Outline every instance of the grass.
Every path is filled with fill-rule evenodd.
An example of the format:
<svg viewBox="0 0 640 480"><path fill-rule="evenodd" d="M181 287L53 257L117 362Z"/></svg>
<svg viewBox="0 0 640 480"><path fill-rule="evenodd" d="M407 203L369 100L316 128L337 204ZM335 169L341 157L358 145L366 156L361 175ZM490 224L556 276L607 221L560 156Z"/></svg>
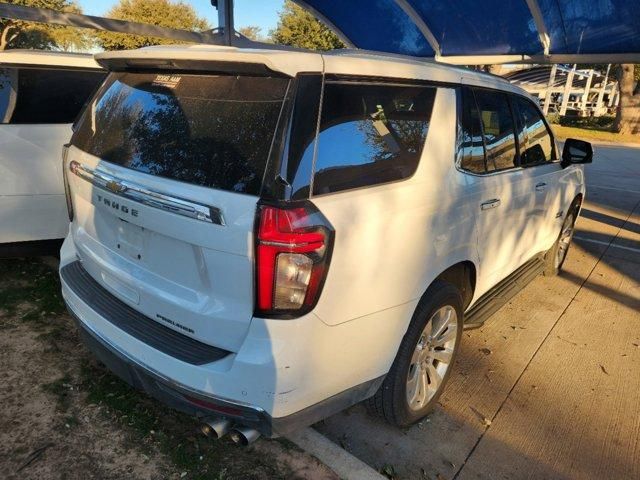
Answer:
<svg viewBox="0 0 640 480"><path fill-rule="evenodd" d="M103 368L95 365L86 365L82 367L81 382L81 389L87 392L87 402L102 406L105 413L130 433L130 441L139 446L154 444L166 455L180 472L186 472L189 479L218 479L290 478L290 472L285 472L270 459L258 456L249 448L243 448L233 444L228 438L214 442L200 433L198 419L173 411L142 393L138 392Z"/></svg>
<svg viewBox="0 0 640 480"><path fill-rule="evenodd" d="M555 134L559 139L574 138L583 139L589 141L601 141L615 143L635 143L640 144L640 135L634 134L629 134L623 135L608 131L590 129L574 127L570 127L559 125L553 125L552 128Z"/></svg>
<svg viewBox="0 0 640 480"><path fill-rule="evenodd" d="M60 291L60 285L57 272L53 271L51 268L37 260L10 259L0 261L0 306L8 316L19 314L22 320L43 323L46 316L58 316L66 311ZM24 308L25 312L17 312Z"/></svg>
<svg viewBox="0 0 640 480"><path fill-rule="evenodd" d="M199 432L199 422L195 418L176 412L132 388L96 362L89 359L90 354L83 349L79 350L75 326L65 311L57 272L38 260L12 259L0 261L0 327L13 329L18 321L39 333L38 337L47 351L62 358L66 372L58 379L40 387L56 398L58 409L65 415L59 429L70 432L80 426L76 413L87 404L100 405L102 413L108 421L116 424L124 433L130 447L144 455L154 449L165 455L173 466L185 480L278 479L293 478L293 473L270 457L256 453L251 447L245 448L236 445L227 438L215 442Z"/></svg>
<svg viewBox="0 0 640 480"><path fill-rule="evenodd" d="M559 138L577 138L592 141L601 141L615 143L636 143L640 144L640 135L636 134L627 134L623 135L612 131L615 118L610 116L594 117L566 117L550 118L555 124L551 126L555 134Z"/></svg>

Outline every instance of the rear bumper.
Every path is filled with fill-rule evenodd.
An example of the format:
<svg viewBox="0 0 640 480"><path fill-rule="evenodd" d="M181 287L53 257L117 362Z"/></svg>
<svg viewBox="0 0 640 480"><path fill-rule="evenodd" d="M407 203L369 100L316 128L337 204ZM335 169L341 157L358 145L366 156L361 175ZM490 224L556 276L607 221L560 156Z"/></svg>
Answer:
<svg viewBox="0 0 640 480"><path fill-rule="evenodd" d="M173 409L202 419L214 417L224 417L256 429L263 435L270 438L280 436L312 424L353 405L373 395L383 382L383 377L366 382L300 411L284 417L273 418L259 407L240 404L213 396L207 393L193 390L146 367L119 350L85 324L69 309L77 325L82 340L86 347L113 373L133 387L145 393Z"/></svg>
<svg viewBox="0 0 640 480"><path fill-rule="evenodd" d="M150 368L141 364L103 338L86 324L69 308L70 312L76 323L82 340L86 347L113 373L133 387L144 392L170 407L187 414L202 418L217 416L222 416L236 420L244 425L254 428L266 436L274 436L271 417L267 414L261 408L238 404L199 391L195 391L154 371Z"/></svg>
<svg viewBox="0 0 640 480"><path fill-rule="evenodd" d="M152 341L139 332L150 329L139 319L128 319L126 310L105 307L105 295L114 296L98 285L104 291L87 290L87 286L71 279L61 273L62 292L68 309L76 321L85 344L109 369L129 384L177 410L199 417L226 417L239 424L254 428L267 437L279 436L316 422L373 395L382 382L384 375L363 373L362 369L372 367L365 361L349 366L343 357L353 353L337 343L350 344L352 336L361 330L353 325L354 333L347 337L342 329L325 325L311 314L296 320L284 321L255 318L241 348L235 352L226 352L217 359L200 362L178 354L192 347L171 350L164 344ZM78 260L72 240L67 239L61 252L61 272ZM130 328L131 322L137 324L138 332Z"/></svg>

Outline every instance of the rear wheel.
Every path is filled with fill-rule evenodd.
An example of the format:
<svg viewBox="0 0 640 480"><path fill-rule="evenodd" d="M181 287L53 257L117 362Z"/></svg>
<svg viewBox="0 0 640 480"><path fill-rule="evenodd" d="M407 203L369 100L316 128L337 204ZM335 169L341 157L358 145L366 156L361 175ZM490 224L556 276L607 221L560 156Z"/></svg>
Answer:
<svg viewBox="0 0 640 480"><path fill-rule="evenodd" d="M563 223L560 234L553 247L549 250L545 256L545 268L543 272L545 276L551 276L558 275L561 270L567 255L573 237L576 218L576 210L573 206L567 215Z"/></svg>
<svg viewBox="0 0 640 480"><path fill-rule="evenodd" d="M437 280L428 290L419 304L401 344L395 360L380 389L368 402L369 411L396 425L403 427L417 422L434 408L450 375L459 346L463 327L462 318L462 295L456 287L446 282Z"/></svg>

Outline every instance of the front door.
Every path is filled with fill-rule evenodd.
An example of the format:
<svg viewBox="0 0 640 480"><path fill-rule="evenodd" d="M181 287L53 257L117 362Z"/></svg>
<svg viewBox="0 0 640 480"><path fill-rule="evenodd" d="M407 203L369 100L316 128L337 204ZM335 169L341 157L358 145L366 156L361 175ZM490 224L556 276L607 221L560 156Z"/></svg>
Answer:
<svg viewBox="0 0 640 480"><path fill-rule="evenodd" d="M476 221L480 262L475 297L481 295L524 263L530 248L530 238L536 227L530 211L531 185L519 164L518 149L516 145L516 129L509 100L505 93L483 89L466 89L462 91L463 103L462 122L465 147L461 167L473 174L468 180L469 199L476 212Z"/></svg>

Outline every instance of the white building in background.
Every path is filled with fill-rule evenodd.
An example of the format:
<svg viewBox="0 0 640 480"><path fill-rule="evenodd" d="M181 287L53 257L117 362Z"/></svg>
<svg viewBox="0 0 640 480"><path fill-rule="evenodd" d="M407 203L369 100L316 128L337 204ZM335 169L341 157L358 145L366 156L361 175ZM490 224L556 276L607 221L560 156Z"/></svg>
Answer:
<svg viewBox="0 0 640 480"><path fill-rule="evenodd" d="M568 115L584 117L593 116L597 117L609 114L614 114L619 101L619 94L617 81L611 73L611 65L603 72L592 69L576 69L576 66L548 65L539 65L522 68L516 67L505 72L501 75L514 84L522 88L539 100L545 114L554 113L564 116Z"/></svg>

